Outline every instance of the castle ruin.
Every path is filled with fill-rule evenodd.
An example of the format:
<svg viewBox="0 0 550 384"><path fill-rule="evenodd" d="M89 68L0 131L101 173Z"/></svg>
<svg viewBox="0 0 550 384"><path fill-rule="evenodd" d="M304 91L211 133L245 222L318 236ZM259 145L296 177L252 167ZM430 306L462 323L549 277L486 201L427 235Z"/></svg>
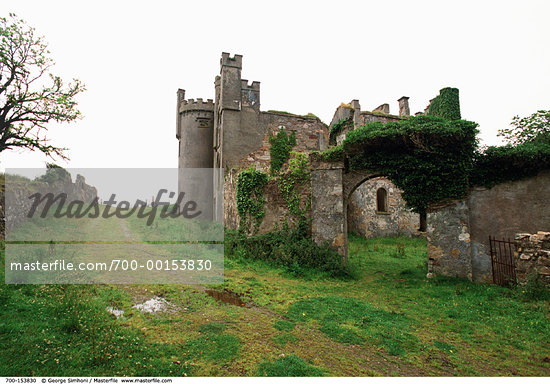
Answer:
<svg viewBox="0 0 550 384"><path fill-rule="evenodd" d="M342 104L336 110L329 127L314 115L298 115L285 112L260 110L260 82L254 81L250 83L242 77L243 56L222 53L220 64L220 75L216 76L214 84L215 94L214 99L185 99L185 91L181 89L177 91L177 125L176 136L179 141L179 168L222 168L226 178L216 177L211 188L215 190L224 189L224 212L212 212L212 218L225 224L229 228L238 228L239 218L236 207L236 180L238 172L249 167L268 172L271 164L269 137L276 134L282 129L289 133L293 132L296 138L296 146L292 149L297 152L309 153L313 151L322 151L328 148L330 139L329 128L342 121L349 120L349 124L335 136L336 143L341 143L348 131L368 123L378 121L383 123L405 119L410 115L408 97L399 98L399 115L392 115L388 104L383 104L371 111L361 111L359 100L353 100L348 104ZM416 234L420 228L420 219L418 215L407 209L399 191L389 179L379 177L365 182L353 193L348 206L348 221L350 230L360 235L368 237ZM267 185L266 215L260 228L260 233L271 230L285 220L286 213L284 205L276 190ZM184 181L180 181L180 191Z"/></svg>

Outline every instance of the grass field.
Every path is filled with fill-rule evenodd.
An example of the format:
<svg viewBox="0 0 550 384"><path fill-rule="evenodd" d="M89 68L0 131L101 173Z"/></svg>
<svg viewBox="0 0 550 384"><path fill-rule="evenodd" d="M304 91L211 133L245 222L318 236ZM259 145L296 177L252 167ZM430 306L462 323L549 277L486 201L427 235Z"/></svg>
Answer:
<svg viewBox="0 0 550 384"><path fill-rule="evenodd" d="M506 375L529 375L546 376L550 374L550 343L549 300L534 297L531 289L511 289L446 278L426 279L426 244L424 239L394 238L366 239L350 236L350 266L353 277L337 279L315 270L292 270L238 257L225 258L225 283L221 286L154 285L0 285L0 376L33 375L74 375L237 376L241 375L298 376L317 376ZM162 297L173 305L168 312L142 313L132 306L156 296ZM225 303L210 296L206 289L231 292L241 297L237 305ZM106 306L124 310L124 317L117 318L106 311Z"/></svg>

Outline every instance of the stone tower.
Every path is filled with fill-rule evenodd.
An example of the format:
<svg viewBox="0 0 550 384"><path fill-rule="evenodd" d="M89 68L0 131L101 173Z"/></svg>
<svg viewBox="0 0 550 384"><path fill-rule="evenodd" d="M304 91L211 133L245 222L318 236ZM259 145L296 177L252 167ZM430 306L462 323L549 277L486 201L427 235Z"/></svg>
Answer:
<svg viewBox="0 0 550 384"><path fill-rule="evenodd" d="M185 100L185 90L179 89L177 95L177 129L176 136L179 141L179 168L213 168L213 145L212 145L214 126L214 105L213 100L209 99L205 102L200 98L195 101L194 99Z"/></svg>
<svg viewBox="0 0 550 384"><path fill-rule="evenodd" d="M264 130L259 123L260 105L260 83L256 81L249 85L247 80L241 78L242 64L242 55L236 54L232 57L224 51L220 60L220 75L215 77L215 104L213 138L213 167L217 169L229 170L230 168L238 166L240 160L261 146ZM214 191L223 191L224 181L222 173L215 173L213 187ZM220 205L214 202L215 207L219 208L214 211L214 220L223 222L224 212L219 209ZM222 195L218 192L214 197Z"/></svg>
<svg viewBox="0 0 550 384"><path fill-rule="evenodd" d="M297 140L296 150L303 152L324 150L328 141L328 127L317 117L308 115L304 116L283 112L260 110L260 82L254 81L250 83L241 76L243 61L243 55L233 55L223 52L220 61L220 72L214 81L215 101L185 100L185 91L179 90L177 96L177 137L179 141L179 170L194 168L210 168L212 172L210 192L205 191L204 195L213 196L212 218L229 226L238 221L234 195L236 187L236 170L252 167L265 170L269 168L270 161L269 146L269 138L283 129L295 133ZM180 193L185 185L180 182ZM188 183L187 188L191 185L200 183Z"/></svg>
<svg viewBox="0 0 550 384"><path fill-rule="evenodd" d="M258 131L258 116L260 109L260 83L255 81L248 85L248 81L241 78L242 64L242 55L235 54L233 58L227 53L222 53L220 64L220 75L215 77L215 116L213 145L214 149L214 167L226 169L236 165L241 158L254 151L258 146L258 142L254 139L254 131Z"/></svg>
<svg viewBox="0 0 550 384"><path fill-rule="evenodd" d="M196 201L202 213L201 218L211 220L213 216L213 210L212 199L213 191L212 187L213 149L214 105L213 100L193 99L185 100L185 90L179 89L177 93L177 129L176 136L179 141L178 172L178 192L184 192Z"/></svg>

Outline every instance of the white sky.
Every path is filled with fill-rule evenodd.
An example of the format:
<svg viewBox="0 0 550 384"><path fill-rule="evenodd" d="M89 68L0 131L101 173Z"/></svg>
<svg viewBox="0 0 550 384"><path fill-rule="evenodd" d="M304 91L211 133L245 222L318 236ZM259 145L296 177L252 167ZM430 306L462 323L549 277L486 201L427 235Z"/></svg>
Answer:
<svg viewBox="0 0 550 384"><path fill-rule="evenodd" d="M383 103L389 103L391 113L398 113L397 99L404 95L410 97L411 113L421 111L442 87L459 87L463 119L478 121L485 144L498 144L497 129L507 127L513 115L528 115L539 109L550 109L550 1L347 1L343 2L253 1L187 2L47 1L1 0L0 16L14 12L45 37L56 65L52 71L65 79L80 78L89 90L79 97L83 120L67 125L51 126L48 136L54 145L69 147L70 162L56 161L61 166L72 167L177 167L177 141L175 137L176 90L183 87L188 98L214 98L213 80L219 72L219 59L222 51L243 54L243 79L260 81L262 110L276 109L301 114L312 112L328 123L339 103L359 98L363 110L370 110ZM5 151L1 155L1 167L43 167L46 157L40 153Z"/></svg>

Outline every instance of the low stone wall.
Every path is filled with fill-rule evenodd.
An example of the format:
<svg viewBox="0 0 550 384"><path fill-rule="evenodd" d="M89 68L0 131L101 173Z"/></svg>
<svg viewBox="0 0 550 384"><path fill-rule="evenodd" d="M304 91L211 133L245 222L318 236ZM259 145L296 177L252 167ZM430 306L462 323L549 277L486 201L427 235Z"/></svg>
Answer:
<svg viewBox="0 0 550 384"><path fill-rule="evenodd" d="M447 202L429 207L427 218L428 228L427 233L429 262L433 273L464 278L478 282L492 282L492 269L489 251L489 235L499 239L513 239L516 233L532 233L539 230L550 231L550 171L544 171L535 176L521 180L499 184L491 188L473 188L466 198Z"/></svg>
<svg viewBox="0 0 550 384"><path fill-rule="evenodd" d="M535 234L522 233L515 236L516 253L514 253L516 266L516 275L518 283L523 285L527 283L530 278L539 276L545 283L550 290L550 232L539 232Z"/></svg>

